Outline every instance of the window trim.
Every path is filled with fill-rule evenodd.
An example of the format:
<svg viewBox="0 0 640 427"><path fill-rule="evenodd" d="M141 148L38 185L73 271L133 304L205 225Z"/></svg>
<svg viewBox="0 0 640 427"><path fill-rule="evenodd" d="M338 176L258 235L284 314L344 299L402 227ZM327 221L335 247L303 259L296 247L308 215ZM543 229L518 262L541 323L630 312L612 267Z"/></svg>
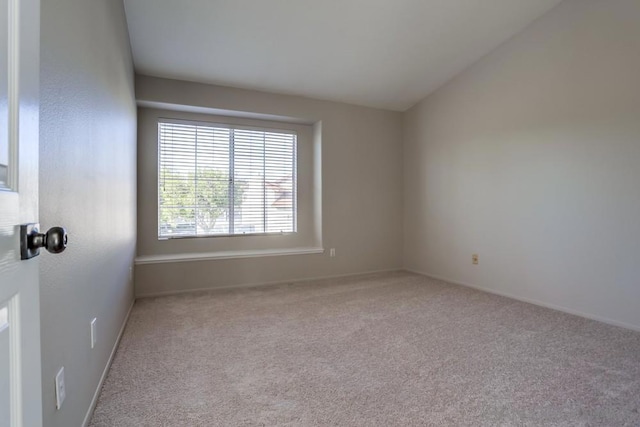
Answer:
<svg viewBox="0 0 640 427"><path fill-rule="evenodd" d="M253 117L248 113L239 117L236 111L189 111L164 105L155 107L147 106L139 108L138 145L138 191L144 192L138 198L138 223L139 243L137 247L137 257L144 262L158 256L169 262L172 257L182 258L189 254L226 254L230 260L238 255L241 259L248 253L254 252L257 258L276 260L267 251L293 249L285 256L319 256L315 254L298 254L296 248L323 248L323 173L322 166L323 140L322 121L304 122L282 116L277 118ZM297 235L280 235L248 236L242 239L227 238L211 239L184 239L158 240L157 201L157 158L158 154L157 133L157 123L159 119L180 120L213 123L230 123L235 125L292 130L298 132L298 214ZM213 257L208 262L228 262L223 259Z"/></svg>
<svg viewBox="0 0 640 427"><path fill-rule="evenodd" d="M226 123L216 121L181 119L166 117L158 117L156 121L157 143L157 176L156 180L157 196L157 241L192 239L227 238L246 237L281 236L297 235L298 231L299 216L298 205L298 182L299 178L298 167L298 143L299 136L296 130L265 126L260 126ZM185 125L214 127L232 130L244 130L285 134L294 135L295 139L293 160L293 169L295 173L295 178L293 185L292 192L295 196L292 201L292 208L295 214L292 219L293 223L293 231L287 231L233 234L187 235L165 236L160 236L160 226L161 222L160 213L160 177L161 165L160 146L161 142L160 137L160 125L164 123L169 124L181 124ZM232 152L234 141L232 132L230 132L230 146L229 151ZM233 174L233 167L230 166L230 173ZM234 210L233 201L231 198L232 211ZM229 197L233 197L234 193L232 190ZM230 155L230 164L234 164L231 161L232 156Z"/></svg>
<svg viewBox="0 0 640 427"><path fill-rule="evenodd" d="M280 256L295 256L300 255L323 254L325 250L323 246L315 246L311 247L293 247L266 249L253 249L221 251L171 254L144 255L136 257L135 262L136 265L169 263L232 259L252 258L256 258Z"/></svg>

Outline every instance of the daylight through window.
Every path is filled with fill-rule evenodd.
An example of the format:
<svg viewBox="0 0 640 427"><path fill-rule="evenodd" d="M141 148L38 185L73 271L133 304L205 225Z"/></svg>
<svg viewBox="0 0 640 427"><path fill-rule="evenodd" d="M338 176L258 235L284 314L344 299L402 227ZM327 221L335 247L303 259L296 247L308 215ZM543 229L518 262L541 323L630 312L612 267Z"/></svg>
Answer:
<svg viewBox="0 0 640 427"><path fill-rule="evenodd" d="M275 130L263 130L196 123L158 122L159 144L158 196L159 200L159 238L279 233L296 232L296 182L297 140L295 132Z"/></svg>

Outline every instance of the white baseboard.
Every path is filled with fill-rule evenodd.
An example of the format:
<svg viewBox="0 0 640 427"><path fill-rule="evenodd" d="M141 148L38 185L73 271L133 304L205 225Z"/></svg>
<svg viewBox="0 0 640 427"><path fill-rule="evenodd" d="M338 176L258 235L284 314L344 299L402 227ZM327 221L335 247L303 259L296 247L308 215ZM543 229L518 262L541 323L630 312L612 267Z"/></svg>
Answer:
<svg viewBox="0 0 640 427"><path fill-rule="evenodd" d="M406 268L403 270L413 273L428 277L437 280L474 289L485 292L536 305L593 320L612 325L640 332L640 326L635 325L596 315L572 309L562 306L525 297L522 297L508 293L480 286L453 280L413 269Z"/></svg>
<svg viewBox="0 0 640 427"><path fill-rule="evenodd" d="M90 421L96 406L102 387L110 368L121 339L135 302L135 297L129 308L121 327L114 344L106 365L104 369L101 377L83 422L81 427L87 427Z"/></svg>
<svg viewBox="0 0 640 427"><path fill-rule="evenodd" d="M401 268L388 269L369 271L336 275L319 276L315 277L296 279L265 282L256 282L243 284L239 284L217 287L209 287L170 291L165 291L137 294L135 295L136 299L154 297L167 296L191 293L196 292L248 288L272 285L277 285L291 283L302 283L319 280L345 278L359 276L397 272L403 271L402 267Z"/></svg>

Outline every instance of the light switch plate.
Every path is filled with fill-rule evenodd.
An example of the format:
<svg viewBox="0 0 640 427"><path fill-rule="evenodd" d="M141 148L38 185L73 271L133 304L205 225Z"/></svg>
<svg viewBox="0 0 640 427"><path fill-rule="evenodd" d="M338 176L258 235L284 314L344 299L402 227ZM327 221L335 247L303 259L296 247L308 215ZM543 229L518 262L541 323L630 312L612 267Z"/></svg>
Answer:
<svg viewBox="0 0 640 427"><path fill-rule="evenodd" d="M64 367L61 367L57 374L55 378L56 398L56 410L60 410L64 401L66 397L65 381L64 376Z"/></svg>

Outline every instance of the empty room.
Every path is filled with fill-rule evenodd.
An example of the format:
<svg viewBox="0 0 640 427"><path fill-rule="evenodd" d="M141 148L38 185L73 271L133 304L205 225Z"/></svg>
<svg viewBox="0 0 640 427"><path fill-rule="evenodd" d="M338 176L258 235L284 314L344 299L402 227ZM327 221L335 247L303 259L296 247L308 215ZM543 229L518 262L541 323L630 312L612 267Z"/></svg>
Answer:
<svg viewBox="0 0 640 427"><path fill-rule="evenodd" d="M315 426L640 426L640 0L4 0L0 5L0 415L0 427Z"/></svg>

